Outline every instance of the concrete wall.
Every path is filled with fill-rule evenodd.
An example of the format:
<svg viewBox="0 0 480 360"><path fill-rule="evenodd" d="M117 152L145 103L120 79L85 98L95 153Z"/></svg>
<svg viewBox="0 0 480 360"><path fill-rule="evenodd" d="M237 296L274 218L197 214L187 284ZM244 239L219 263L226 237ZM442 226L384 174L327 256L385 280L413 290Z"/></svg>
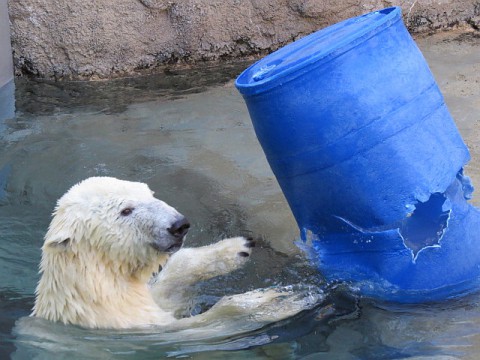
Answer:
<svg viewBox="0 0 480 360"><path fill-rule="evenodd" d="M66 1L50 0L10 0L10 13L15 66L17 74L26 74L37 77L56 78L105 78L126 75L172 63L195 63L228 59L236 59L253 55L263 55L307 34L331 24L356 15L391 6L402 6L405 21L411 32L441 29L460 23L472 23L480 14L480 0L274 0L70 0Z"/></svg>
<svg viewBox="0 0 480 360"><path fill-rule="evenodd" d="M12 80L13 74L13 65L11 48L10 41L10 31L9 24L8 11L7 0L0 0L0 87L4 86L8 82Z"/></svg>
<svg viewBox="0 0 480 360"><path fill-rule="evenodd" d="M7 0L0 0L0 131L2 128L2 121L8 118L12 118L14 115L14 93L13 70L12 52L10 42L10 33Z"/></svg>

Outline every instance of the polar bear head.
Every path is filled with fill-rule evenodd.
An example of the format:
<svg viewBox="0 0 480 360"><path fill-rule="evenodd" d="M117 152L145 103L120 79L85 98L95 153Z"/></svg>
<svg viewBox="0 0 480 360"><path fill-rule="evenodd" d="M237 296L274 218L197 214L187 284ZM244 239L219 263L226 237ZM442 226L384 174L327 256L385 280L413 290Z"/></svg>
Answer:
<svg viewBox="0 0 480 360"><path fill-rule="evenodd" d="M51 253L59 254L64 253L67 257L73 254L86 253L98 255L107 261L122 265L121 270L131 274L152 264L158 267L158 259L179 250L190 225L185 217L172 207L154 197L152 192L146 184L121 180L109 177L91 177L74 186L63 196L59 199L43 247L44 255Z"/></svg>
<svg viewBox="0 0 480 360"><path fill-rule="evenodd" d="M166 321L164 314L160 313L147 287L147 282L153 272L166 262L170 254L179 249L190 225L185 217L165 203L155 198L146 184L105 177L94 177L85 180L74 186L59 199L42 248L42 258L40 266L41 277L36 290L36 299L32 315L55 321L76 324L87 327L108 327L125 328L150 322L159 323Z"/></svg>

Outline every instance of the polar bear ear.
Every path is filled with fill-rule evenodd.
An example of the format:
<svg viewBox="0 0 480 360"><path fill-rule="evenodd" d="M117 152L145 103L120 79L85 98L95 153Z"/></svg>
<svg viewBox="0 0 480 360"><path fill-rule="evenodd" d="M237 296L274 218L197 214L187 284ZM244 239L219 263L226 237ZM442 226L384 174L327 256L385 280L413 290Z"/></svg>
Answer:
<svg viewBox="0 0 480 360"><path fill-rule="evenodd" d="M54 240L52 239L47 240L49 241L45 241L45 246L47 246L51 249L53 249L59 251L63 251L70 247L71 240L70 237L64 238L60 237L60 238Z"/></svg>
<svg viewBox="0 0 480 360"><path fill-rule="evenodd" d="M44 245L44 249L59 251L64 251L70 248L72 240L72 234L61 229L56 231L51 227L50 227L45 237Z"/></svg>
<svg viewBox="0 0 480 360"><path fill-rule="evenodd" d="M63 251L70 250L73 244L78 240L78 236L84 232L84 225L82 219L82 211L77 211L71 206L61 206L60 199L56 208L53 214L53 217L45 237L44 250L50 250Z"/></svg>
<svg viewBox="0 0 480 360"><path fill-rule="evenodd" d="M45 236L44 249L54 249L58 251L64 251L70 249L72 243L75 238L75 233L77 226L75 222L70 218L65 216L64 211L56 211Z"/></svg>

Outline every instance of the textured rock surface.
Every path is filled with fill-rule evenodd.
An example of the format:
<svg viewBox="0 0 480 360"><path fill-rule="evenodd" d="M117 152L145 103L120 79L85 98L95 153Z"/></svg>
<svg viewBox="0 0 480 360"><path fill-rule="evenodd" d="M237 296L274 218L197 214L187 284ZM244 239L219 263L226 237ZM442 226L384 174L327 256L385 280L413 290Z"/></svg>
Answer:
<svg viewBox="0 0 480 360"><path fill-rule="evenodd" d="M389 6L402 5L406 25L414 32L444 28L460 23L468 23L477 28L480 11L480 1L466 0L355 1L351 0L279 0L275 1L261 0L76 0L65 1L45 0L10 0L9 4L15 67L17 73L49 78L106 78L125 75L166 64L179 63L196 63L206 61L237 58L266 53L311 32L346 18Z"/></svg>

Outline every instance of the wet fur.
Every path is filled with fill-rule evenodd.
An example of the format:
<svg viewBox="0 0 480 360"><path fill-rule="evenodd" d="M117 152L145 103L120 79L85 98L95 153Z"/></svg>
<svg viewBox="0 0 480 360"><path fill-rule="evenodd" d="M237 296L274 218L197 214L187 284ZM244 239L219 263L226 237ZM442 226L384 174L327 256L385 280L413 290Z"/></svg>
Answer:
<svg viewBox="0 0 480 360"><path fill-rule="evenodd" d="M32 315L54 321L90 328L110 328L119 329L158 326L169 328L190 328L223 318L232 320L237 316L253 316L258 322L269 322L283 319L311 306L318 299L318 295L311 295L308 301L302 300L298 292L284 288L258 290L223 298L207 312L190 318L177 319L174 314L188 302L186 288L199 281L228 273L244 265L248 260L254 244L251 240L240 237L230 238L201 248L183 248L173 254L158 250L169 249L176 240L167 231L171 223L182 216L173 208L156 198L146 184L131 182L105 177L94 177L73 186L58 202L42 250L42 258L40 266L41 278L37 286L35 303ZM164 267L153 283L150 277L160 266ZM134 210L123 213L126 208Z"/></svg>

